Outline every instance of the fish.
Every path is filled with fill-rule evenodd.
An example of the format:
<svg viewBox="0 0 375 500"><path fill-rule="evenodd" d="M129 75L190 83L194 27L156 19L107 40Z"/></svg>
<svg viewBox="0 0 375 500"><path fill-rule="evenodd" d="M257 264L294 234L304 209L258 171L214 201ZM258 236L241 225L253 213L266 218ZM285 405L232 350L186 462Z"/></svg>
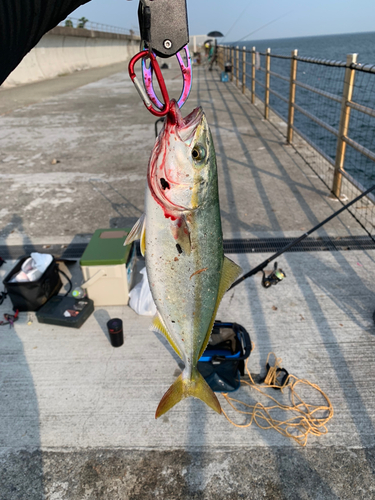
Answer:
<svg viewBox="0 0 375 500"><path fill-rule="evenodd" d="M197 368L197 364L209 341L219 304L224 294L241 273L242 268L224 256L219 200L218 179L215 150L209 126L203 109L199 107L183 118L176 102L172 99L169 112L152 151L148 166L145 200L145 212L128 235L125 245L140 238L141 253L145 256L147 273L151 291L157 310L151 327L164 335L185 366L181 374L162 397L154 417L159 418L184 398L193 397L200 399L220 415L221 409L219 401Z"/></svg>

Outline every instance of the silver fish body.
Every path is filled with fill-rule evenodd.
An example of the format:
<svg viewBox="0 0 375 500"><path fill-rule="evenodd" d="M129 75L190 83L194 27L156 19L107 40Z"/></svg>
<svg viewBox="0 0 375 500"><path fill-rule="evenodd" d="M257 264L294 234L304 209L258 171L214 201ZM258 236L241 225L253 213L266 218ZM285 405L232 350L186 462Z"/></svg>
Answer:
<svg viewBox="0 0 375 500"><path fill-rule="evenodd" d="M220 214L216 160L213 142L204 112L199 107L183 120L176 104L172 100L170 112L156 142L149 162L145 206L145 219L142 223L141 247L145 248L146 265L151 292L159 314L152 325L164 334L185 365L185 369L163 397L156 412L156 417L165 413L182 399L191 396L199 398L220 414L221 408L217 399L197 369L197 363L208 342L220 300L227 289L240 273L241 268L224 257Z"/></svg>

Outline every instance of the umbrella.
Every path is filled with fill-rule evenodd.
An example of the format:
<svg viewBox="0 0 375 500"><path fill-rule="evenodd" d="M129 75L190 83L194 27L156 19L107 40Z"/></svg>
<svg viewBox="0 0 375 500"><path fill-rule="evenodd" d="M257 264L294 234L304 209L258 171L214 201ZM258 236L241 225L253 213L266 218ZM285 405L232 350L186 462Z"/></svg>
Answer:
<svg viewBox="0 0 375 500"><path fill-rule="evenodd" d="M212 31L208 33L207 36L216 38L220 37L224 37L224 36L221 32L217 31Z"/></svg>

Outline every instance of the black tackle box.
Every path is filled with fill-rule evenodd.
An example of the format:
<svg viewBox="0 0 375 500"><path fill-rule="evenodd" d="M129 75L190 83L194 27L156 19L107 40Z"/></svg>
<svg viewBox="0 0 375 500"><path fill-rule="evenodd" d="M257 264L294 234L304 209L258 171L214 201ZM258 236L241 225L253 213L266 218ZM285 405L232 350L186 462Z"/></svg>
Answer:
<svg viewBox="0 0 375 500"><path fill-rule="evenodd" d="M43 323L67 327L80 328L87 319L94 311L94 301L86 297L81 299L77 299L69 296L55 296L50 299L36 314L38 322Z"/></svg>

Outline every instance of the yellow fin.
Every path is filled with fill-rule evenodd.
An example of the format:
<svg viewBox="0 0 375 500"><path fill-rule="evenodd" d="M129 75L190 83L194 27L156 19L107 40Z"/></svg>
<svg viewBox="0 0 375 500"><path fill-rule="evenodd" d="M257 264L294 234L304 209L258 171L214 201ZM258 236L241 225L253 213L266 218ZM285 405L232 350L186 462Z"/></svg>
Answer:
<svg viewBox="0 0 375 500"><path fill-rule="evenodd" d="M196 368L192 375L192 379L188 379L184 377L184 372L180 375L163 396L159 404L154 417L157 418L169 411L174 406L183 399L190 397L194 397L200 399L219 414L221 414L221 406L215 394L211 389L203 377Z"/></svg>
<svg viewBox="0 0 375 500"><path fill-rule="evenodd" d="M140 244L140 249L142 256L145 256L146 246L146 228L145 219L144 221L141 235Z"/></svg>
<svg viewBox="0 0 375 500"><path fill-rule="evenodd" d="M164 335L174 350L181 359L182 359L182 355L180 351L175 342L169 333L164 324L164 323L158 313L157 313L153 320L151 327L152 330L155 330Z"/></svg>
<svg viewBox="0 0 375 500"><path fill-rule="evenodd" d="M141 251L142 255L144 256L145 252L145 235L146 217L144 213L140 218L133 227L127 237L124 243L124 247L125 246L139 239L142 241L140 241Z"/></svg>
<svg viewBox="0 0 375 500"><path fill-rule="evenodd" d="M213 314L206 336L205 340L200 351L199 356L197 360L201 357L207 346L212 330L216 316L218 308L223 297L225 293L230 287L234 281L238 278L243 269L228 258L224 256L223 264L217 299L215 307Z"/></svg>

